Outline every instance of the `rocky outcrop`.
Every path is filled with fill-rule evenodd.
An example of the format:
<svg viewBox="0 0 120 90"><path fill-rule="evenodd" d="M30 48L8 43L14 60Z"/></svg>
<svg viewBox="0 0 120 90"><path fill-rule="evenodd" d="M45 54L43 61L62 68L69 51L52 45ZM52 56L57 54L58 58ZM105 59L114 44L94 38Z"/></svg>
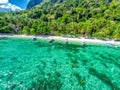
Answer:
<svg viewBox="0 0 120 90"><path fill-rule="evenodd" d="M29 9L38 4L42 3L44 0L30 0L28 4L26 9Z"/></svg>
<svg viewBox="0 0 120 90"><path fill-rule="evenodd" d="M29 9L33 7L38 4L43 3L41 2L46 2L57 3L61 3L65 0L30 0L27 6L27 9Z"/></svg>

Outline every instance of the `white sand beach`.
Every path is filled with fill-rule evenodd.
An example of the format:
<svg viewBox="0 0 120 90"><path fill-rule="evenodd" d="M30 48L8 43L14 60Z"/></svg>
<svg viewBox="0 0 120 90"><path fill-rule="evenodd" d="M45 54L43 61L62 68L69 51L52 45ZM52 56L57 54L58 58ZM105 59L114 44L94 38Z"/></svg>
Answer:
<svg viewBox="0 0 120 90"><path fill-rule="evenodd" d="M69 37L55 36L49 36L41 35L43 36L39 35L41 36L27 35L12 35L8 34L10 35L0 35L0 38L4 37L8 37L15 38L13 37L18 38L31 38L42 39L55 40L61 41L72 42L76 42L87 43L100 44L113 45L115 45L120 46L120 42L119 41L111 40L104 40L95 38L95 39L86 38L82 37L78 38Z"/></svg>

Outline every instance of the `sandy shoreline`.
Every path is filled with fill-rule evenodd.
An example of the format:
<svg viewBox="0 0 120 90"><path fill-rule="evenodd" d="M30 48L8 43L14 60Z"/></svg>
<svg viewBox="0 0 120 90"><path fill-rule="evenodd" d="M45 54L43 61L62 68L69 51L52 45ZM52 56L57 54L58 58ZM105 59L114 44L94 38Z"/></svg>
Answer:
<svg viewBox="0 0 120 90"><path fill-rule="evenodd" d="M31 38L42 39L55 40L62 41L71 42L75 42L88 43L99 44L103 44L115 46L120 46L120 42L118 41L112 40L108 40L94 39L87 39L83 37L77 38L68 37L54 36L41 36L27 35L14 35L10 34L12 35L8 34L10 35L0 35L0 38L6 37L10 37L15 38L13 37L18 38Z"/></svg>

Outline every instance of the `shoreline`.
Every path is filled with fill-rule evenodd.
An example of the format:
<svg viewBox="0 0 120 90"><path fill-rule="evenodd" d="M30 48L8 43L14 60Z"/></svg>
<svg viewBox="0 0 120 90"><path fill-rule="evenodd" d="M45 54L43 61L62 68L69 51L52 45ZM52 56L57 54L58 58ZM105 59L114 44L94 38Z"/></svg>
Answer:
<svg viewBox="0 0 120 90"><path fill-rule="evenodd" d="M85 44L89 43L94 44L100 44L104 45L105 44L109 46L120 46L120 41L110 40L105 40L94 38L94 39L82 37L79 38L75 37L69 37L55 36L40 35L39 36L33 35L22 35L8 34L0 34L0 38L8 37L13 38L25 38L40 39L46 39L50 41L51 40L63 41L68 42L77 42Z"/></svg>

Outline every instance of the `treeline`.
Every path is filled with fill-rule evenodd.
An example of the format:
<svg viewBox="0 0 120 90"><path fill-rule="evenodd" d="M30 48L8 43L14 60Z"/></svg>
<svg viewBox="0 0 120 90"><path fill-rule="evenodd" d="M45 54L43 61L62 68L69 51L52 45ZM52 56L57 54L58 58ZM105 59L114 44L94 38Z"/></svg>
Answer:
<svg viewBox="0 0 120 90"><path fill-rule="evenodd" d="M95 37L106 38L120 38L120 0L75 0L59 0L59 2L56 1L58 0L51 0L55 2L47 2L43 4L37 6L29 10L24 11L20 12L2 13L0 13L0 33L8 33L25 34L44 35L59 35L64 36L64 35L83 36Z"/></svg>

